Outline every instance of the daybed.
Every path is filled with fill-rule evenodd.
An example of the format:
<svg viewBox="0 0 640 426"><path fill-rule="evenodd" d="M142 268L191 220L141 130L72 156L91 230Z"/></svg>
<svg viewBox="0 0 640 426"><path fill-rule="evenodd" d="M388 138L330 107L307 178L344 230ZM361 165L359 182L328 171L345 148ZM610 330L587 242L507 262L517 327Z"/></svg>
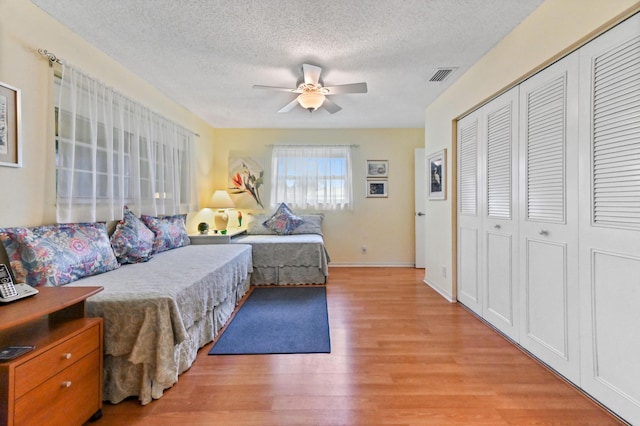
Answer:
<svg viewBox="0 0 640 426"><path fill-rule="evenodd" d="M130 396L137 396L143 405L161 397L164 390L176 383L179 375L188 369L195 360L198 349L212 341L231 315L237 303L248 290L252 262L250 247L245 245L190 245L157 254L149 262L126 265L107 273L93 276L71 283L66 286L103 286L104 290L86 301L86 316L104 318L104 400L117 403Z"/></svg>
<svg viewBox="0 0 640 426"><path fill-rule="evenodd" d="M251 280L251 285L320 284L324 284L329 274L328 266L330 258L325 246L321 226L323 217L320 213L294 216L303 221L285 234L279 231L277 227L268 227L264 225L270 218L265 215L252 215L251 219L247 225L247 235L240 236L230 240L235 244L248 244L252 246L253 269Z"/></svg>
<svg viewBox="0 0 640 426"><path fill-rule="evenodd" d="M160 397L195 360L198 349L213 339L232 313L237 303L248 289L252 267L252 249L245 245L216 245L190 246L182 215L162 218L142 217L144 224L126 209L125 219L118 224L110 239L104 223L57 224L31 228L0 228L0 237L18 282L25 282L33 286L102 286L104 290L85 301L86 316L104 318L104 400L117 403L130 396L137 396L143 405Z"/></svg>

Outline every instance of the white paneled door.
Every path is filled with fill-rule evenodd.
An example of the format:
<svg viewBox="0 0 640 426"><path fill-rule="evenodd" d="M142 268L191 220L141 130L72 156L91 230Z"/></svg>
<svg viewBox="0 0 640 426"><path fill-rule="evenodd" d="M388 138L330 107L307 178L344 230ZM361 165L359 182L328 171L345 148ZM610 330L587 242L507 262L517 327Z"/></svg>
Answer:
<svg viewBox="0 0 640 426"><path fill-rule="evenodd" d="M482 291L480 287L480 244L482 221L478 206L480 188L479 183L479 162L480 110L465 117L458 122L458 260L458 274L457 297L459 301L478 314L482 316Z"/></svg>
<svg viewBox="0 0 640 426"><path fill-rule="evenodd" d="M459 179L458 244L458 297L460 301L517 342L519 333L517 273L518 269L518 142L518 88L513 88L458 122Z"/></svg>
<svg viewBox="0 0 640 426"><path fill-rule="evenodd" d="M483 107L481 115L483 133L481 138L483 147L481 155L482 164L486 172L480 173L486 200L483 204L483 220L482 233L483 249L480 256L482 263L481 287L483 291L483 317L501 331L516 341L519 335L518 300L518 183L518 89L514 88L502 95Z"/></svg>
<svg viewBox="0 0 640 426"><path fill-rule="evenodd" d="M414 186L415 222L415 268L426 268L425 240L426 224L425 208L427 185L426 176L426 160L424 148L415 148L414 166L415 182Z"/></svg>
<svg viewBox="0 0 640 426"><path fill-rule="evenodd" d="M520 220L519 225L521 324L520 343L540 359L574 382L579 384L578 208L578 183L577 179L578 155L577 107L578 103L578 55L576 51L520 84L520 136Z"/></svg>
<svg viewBox="0 0 640 426"><path fill-rule="evenodd" d="M640 14L583 47L580 51L580 162L585 166L580 168L580 194L585 194L580 203L580 276L582 347L582 387L632 424L640 424L640 30Z"/></svg>

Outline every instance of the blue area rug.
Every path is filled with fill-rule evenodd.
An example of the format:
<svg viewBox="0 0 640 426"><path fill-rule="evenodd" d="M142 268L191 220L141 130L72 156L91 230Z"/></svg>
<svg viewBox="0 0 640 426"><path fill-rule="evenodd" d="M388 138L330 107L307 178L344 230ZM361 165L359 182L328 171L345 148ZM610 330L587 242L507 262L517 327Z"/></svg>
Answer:
<svg viewBox="0 0 640 426"><path fill-rule="evenodd" d="M330 353L330 338L325 287L267 287L263 288L255 288L209 352L209 355L324 353Z"/></svg>

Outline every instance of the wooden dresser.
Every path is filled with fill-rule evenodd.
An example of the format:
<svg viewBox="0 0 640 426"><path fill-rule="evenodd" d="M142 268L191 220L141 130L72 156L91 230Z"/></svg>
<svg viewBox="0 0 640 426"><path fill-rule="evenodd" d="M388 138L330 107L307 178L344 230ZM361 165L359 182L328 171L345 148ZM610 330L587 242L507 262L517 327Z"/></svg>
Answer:
<svg viewBox="0 0 640 426"><path fill-rule="evenodd" d="M35 349L15 359L0 363L0 425L81 425L90 419L100 418L102 405L103 347L103 323L101 318L84 318L84 299L101 291L101 287L64 287L52 288L39 288L40 293L35 296L0 306L0 348L14 345L35 345Z"/></svg>

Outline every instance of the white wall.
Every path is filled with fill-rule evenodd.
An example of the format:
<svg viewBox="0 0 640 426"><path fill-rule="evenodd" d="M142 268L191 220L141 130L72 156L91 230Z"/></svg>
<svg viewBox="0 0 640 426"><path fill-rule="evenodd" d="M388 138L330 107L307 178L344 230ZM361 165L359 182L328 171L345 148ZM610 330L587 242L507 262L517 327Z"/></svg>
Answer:
<svg viewBox="0 0 640 426"><path fill-rule="evenodd" d="M632 0L547 0L511 33L482 58L450 88L428 107L425 113L425 148L427 155L444 148L448 149L448 196L446 201L427 201L426 252L426 268L425 281L450 300L455 298L455 192L454 177L456 159L454 149L453 121L482 102L509 87L563 52L567 52L633 11L640 10L640 2ZM441 267L446 267L447 275L443 276Z"/></svg>

